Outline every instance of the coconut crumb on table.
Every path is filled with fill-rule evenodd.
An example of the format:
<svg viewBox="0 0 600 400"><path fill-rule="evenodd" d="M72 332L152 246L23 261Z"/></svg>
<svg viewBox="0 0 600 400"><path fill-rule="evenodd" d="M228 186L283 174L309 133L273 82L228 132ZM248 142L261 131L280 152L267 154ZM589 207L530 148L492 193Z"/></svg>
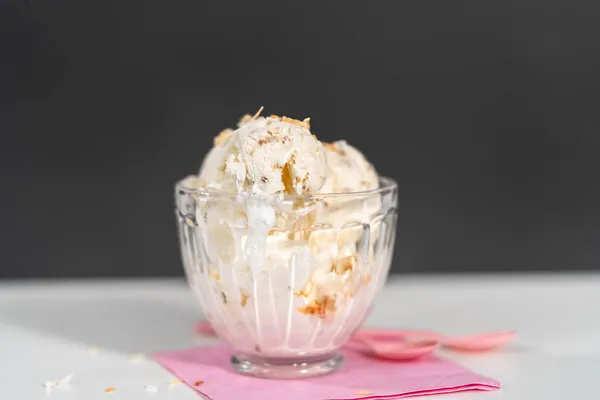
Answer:
<svg viewBox="0 0 600 400"><path fill-rule="evenodd" d="M46 387L47 389L55 387L61 385L65 385L69 384L71 380L73 375L71 374L68 375L61 379L55 380L47 380L42 386Z"/></svg>
<svg viewBox="0 0 600 400"><path fill-rule="evenodd" d="M135 363L139 363L145 360L145 354L143 353L133 353L129 358L130 362Z"/></svg>
<svg viewBox="0 0 600 400"><path fill-rule="evenodd" d="M144 387L147 392L151 392L154 393L158 392L158 387L154 385L144 385Z"/></svg>

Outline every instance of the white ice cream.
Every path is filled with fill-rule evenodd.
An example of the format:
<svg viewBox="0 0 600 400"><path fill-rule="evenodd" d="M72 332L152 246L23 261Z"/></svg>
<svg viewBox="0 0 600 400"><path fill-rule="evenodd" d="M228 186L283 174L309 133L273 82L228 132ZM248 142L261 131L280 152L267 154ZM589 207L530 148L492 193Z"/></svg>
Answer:
<svg viewBox="0 0 600 400"><path fill-rule="evenodd" d="M379 184L377 172L360 151L342 140L332 143L322 143L310 132L308 120L301 121L283 117L246 117L241 120L236 130L226 129L215 138L214 146L204 159L198 176L189 178L186 186L224 191L232 194L197 206L196 216L212 266L220 271L231 268L234 274L246 274L256 281L266 274L278 274L292 268L308 277L291 288L306 305L303 313L323 316L336 309L336 305L352 297L366 281L370 273L369 263L373 253L372 247L379 234L379 228L371 223L382 205L378 195L324 196L320 199L318 194L361 192L377 188ZM318 195L310 200L303 197L291 199L284 195L314 195Z"/></svg>
<svg viewBox="0 0 600 400"><path fill-rule="evenodd" d="M241 123L236 131L225 130L215 140L215 146L205 158L199 174L199 185L231 192L265 194L265 195L292 194L300 195L319 192L325 182L328 172L327 164L322 143L318 141L308 128L308 120L301 121L273 116L268 118L260 117Z"/></svg>
<svg viewBox="0 0 600 400"><path fill-rule="evenodd" d="M327 160L328 170L327 178L324 185L321 189L320 193L342 193L363 191L377 188L379 184L378 176L375 170L362 153L354 147L350 145L344 140L340 140L330 144L325 142L324 146Z"/></svg>

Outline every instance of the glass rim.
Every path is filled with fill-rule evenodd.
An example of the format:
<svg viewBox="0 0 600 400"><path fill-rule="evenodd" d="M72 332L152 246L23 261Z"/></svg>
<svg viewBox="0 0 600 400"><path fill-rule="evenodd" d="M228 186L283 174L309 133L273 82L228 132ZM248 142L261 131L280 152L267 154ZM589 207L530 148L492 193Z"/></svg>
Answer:
<svg viewBox="0 0 600 400"><path fill-rule="evenodd" d="M275 198L283 200L296 200L300 199L305 200L339 199L353 197L367 197L382 194L396 190L398 186L396 181L390 177L382 176L378 177L380 185L376 188L367 190L349 192L327 193L320 193L296 195L285 194L280 196L276 195L264 195L244 192L240 193L234 193L216 189L196 188L185 185L185 181L190 177L195 175L191 175L175 183L176 192L183 192L187 194L191 194L200 195L206 197L218 197L222 196L229 197L242 197L246 198L259 197L264 197Z"/></svg>

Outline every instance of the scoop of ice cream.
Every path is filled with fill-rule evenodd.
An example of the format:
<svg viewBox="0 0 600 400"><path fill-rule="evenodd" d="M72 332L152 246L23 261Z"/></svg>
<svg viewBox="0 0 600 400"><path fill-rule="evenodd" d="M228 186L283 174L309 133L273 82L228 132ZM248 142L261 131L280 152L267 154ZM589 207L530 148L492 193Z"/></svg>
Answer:
<svg viewBox="0 0 600 400"><path fill-rule="evenodd" d="M276 194L305 194L318 192L324 184L328 171L323 144L310 132L308 120L300 121L284 117L271 116L266 118L261 117L242 120L238 129L234 131L224 130L215 140L215 145L205 158L199 173L199 185L207 187L212 187L232 192L255 193L271 195Z"/></svg>
<svg viewBox="0 0 600 400"><path fill-rule="evenodd" d="M321 189L321 193L343 193L369 190L377 188L379 184L378 175L374 168L360 151L343 140L332 143L325 143L324 145L328 168L328 175L324 185Z"/></svg>
<svg viewBox="0 0 600 400"><path fill-rule="evenodd" d="M308 249L312 267L324 270L327 284L349 284L346 270L359 270L365 259L358 256L365 244L365 226L370 224L380 205L379 195L359 194L347 196L328 196L312 198L283 199L272 195L289 194L293 195L358 192L378 188L377 172L361 152L344 141L323 144L309 131L309 122L274 116L266 117L246 116L239 122L236 130L226 129L215 138L213 147L204 159L198 177L190 179L190 185L201 188L216 189L235 194L240 193L271 195L267 198L250 197L240 202L236 196L215 197L212 204L198 204L197 219L207 233L205 240L211 260L251 271L254 277L279 265L287 265L300 248ZM342 268L342 273L330 273L331 267L350 257L357 262L353 268ZM315 280L315 287L322 288L323 279ZM376 234L374 225L370 231L373 238Z"/></svg>
<svg viewBox="0 0 600 400"><path fill-rule="evenodd" d="M368 191L380 187L377 172L361 152L343 140L324 144L328 167L328 176L320 192L331 194ZM369 194L355 194L350 196L338 196L326 197L318 203L316 209L317 215L316 219L320 222L327 223L338 229L350 222L369 223L374 215L380 208L380 196Z"/></svg>

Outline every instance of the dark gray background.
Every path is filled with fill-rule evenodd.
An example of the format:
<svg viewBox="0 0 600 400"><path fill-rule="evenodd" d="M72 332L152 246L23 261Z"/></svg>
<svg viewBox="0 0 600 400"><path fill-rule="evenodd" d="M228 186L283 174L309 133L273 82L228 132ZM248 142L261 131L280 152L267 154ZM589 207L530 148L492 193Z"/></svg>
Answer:
<svg viewBox="0 0 600 400"><path fill-rule="evenodd" d="M181 275L173 211L173 184L179 178L196 171L216 132L264 104L267 113L311 118L314 131L323 141L344 138L364 151L380 172L399 181L401 201L394 272L600 269L600 1L412 1L236 1L44 1L2 2L0 17L1 70L0 95L1 169L2 173L0 277Z"/></svg>

